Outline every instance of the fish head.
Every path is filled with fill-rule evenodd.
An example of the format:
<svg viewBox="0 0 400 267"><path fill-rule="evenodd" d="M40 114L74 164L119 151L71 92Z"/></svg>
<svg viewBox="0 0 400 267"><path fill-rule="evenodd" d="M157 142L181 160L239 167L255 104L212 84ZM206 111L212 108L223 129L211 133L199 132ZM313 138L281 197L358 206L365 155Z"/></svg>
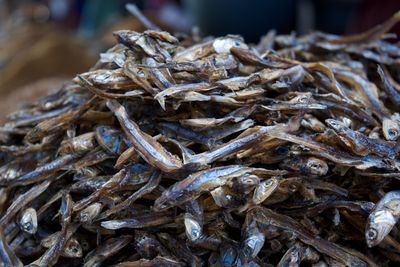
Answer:
<svg viewBox="0 0 400 267"><path fill-rule="evenodd" d="M279 182L278 178L274 177L260 183L255 189L253 195L253 201L255 204L259 204L263 202L265 200L278 188Z"/></svg>
<svg viewBox="0 0 400 267"><path fill-rule="evenodd" d="M234 47L237 48L248 49L248 46L246 45L241 37L232 35L228 35L228 36L217 38L214 41L212 45L216 53L220 54L223 53L230 53L230 49Z"/></svg>
<svg viewBox="0 0 400 267"><path fill-rule="evenodd" d="M71 238L66 245L64 249L63 253L66 257L73 258L80 258L83 256L83 252L82 248L80 244L76 239L72 238Z"/></svg>
<svg viewBox="0 0 400 267"><path fill-rule="evenodd" d="M341 131L341 130L344 126L344 124L340 121L332 119L326 119L325 121L327 125L337 132Z"/></svg>
<svg viewBox="0 0 400 267"><path fill-rule="evenodd" d="M185 228L187 237L192 241L198 240L201 237L202 233L202 228L199 222L196 220L191 216L185 216L184 221Z"/></svg>
<svg viewBox="0 0 400 267"><path fill-rule="evenodd" d="M389 141L396 141L400 135L400 125L397 120L388 119L384 119L382 125L382 131L385 138Z"/></svg>
<svg viewBox="0 0 400 267"><path fill-rule="evenodd" d="M243 253L248 256L253 258L256 257L262 248L264 244L265 239L264 235L258 232L252 235L251 235L244 241L243 246Z"/></svg>
<svg viewBox="0 0 400 267"><path fill-rule="evenodd" d="M318 158L312 157L310 157L307 161L305 166L310 174L319 176L323 176L327 173L329 168L326 162Z"/></svg>
<svg viewBox="0 0 400 267"><path fill-rule="evenodd" d="M370 214L365 232L365 236L368 247L372 247L377 245L389 234L396 222L396 220L393 215L389 210L380 210L374 212Z"/></svg>

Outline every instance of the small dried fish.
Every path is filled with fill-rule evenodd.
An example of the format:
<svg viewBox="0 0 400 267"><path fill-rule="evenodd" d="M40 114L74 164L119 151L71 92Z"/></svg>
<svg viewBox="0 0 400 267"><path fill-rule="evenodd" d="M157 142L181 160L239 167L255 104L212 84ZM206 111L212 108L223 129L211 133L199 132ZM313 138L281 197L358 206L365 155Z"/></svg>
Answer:
<svg viewBox="0 0 400 267"><path fill-rule="evenodd" d="M366 241L369 247L377 246L390 232L396 223L400 215L400 191L391 191L386 194L375 206L373 210L370 214L368 218L365 235Z"/></svg>
<svg viewBox="0 0 400 267"><path fill-rule="evenodd" d="M79 216L79 220L84 224L91 224L96 218L100 213L102 206L102 204L97 202L97 203L92 204L87 207L81 211L80 210Z"/></svg>
<svg viewBox="0 0 400 267"><path fill-rule="evenodd" d="M164 171L169 172L180 169L182 164L180 160L175 156L171 154L162 147L155 139L144 132L142 132L139 128L133 121L129 119L128 115L122 105L121 105L116 101L108 101L107 103L108 107L112 110L117 117L120 123L131 142L143 159L145 159L148 163L157 167Z"/></svg>
<svg viewBox="0 0 400 267"><path fill-rule="evenodd" d="M103 53L91 71L80 74L53 93L7 116L7 122L0 130L0 266L304 266L399 266L400 234L396 226L399 217L400 141L400 43L386 41L395 36L387 32L400 20L400 11L381 24L365 32L348 36L312 32L306 35L279 35L272 30L257 44L246 44L241 36L201 37L195 29L192 34L172 34L161 30L147 19L134 4L126 7L147 30L141 32L122 30L114 32L117 44Z"/></svg>
<svg viewBox="0 0 400 267"><path fill-rule="evenodd" d="M70 195L66 194L62 199L61 207L60 208L62 229L57 236L54 246L50 247L43 255L38 261L38 265L41 267L48 266L52 266L57 263L58 259L68 240L66 237L68 226L70 224L72 212L73 203Z"/></svg>
<svg viewBox="0 0 400 267"><path fill-rule="evenodd" d="M257 168L251 168L238 165L234 165L230 166L220 167L202 171L192 174L183 180L178 182L162 193L162 195L154 202L154 210L161 210L182 204L190 200L196 199L205 193L214 190L215 188L223 186L236 177L251 173L257 173ZM263 170L258 170L262 173Z"/></svg>
<svg viewBox="0 0 400 267"><path fill-rule="evenodd" d="M346 146L347 146L355 153L362 156L368 155L370 153L385 157L392 159L395 157L396 153L391 145L384 141L369 138L361 133L354 131L350 129L343 123L339 121L331 119L327 119L326 122L329 126L337 132L340 138Z"/></svg>

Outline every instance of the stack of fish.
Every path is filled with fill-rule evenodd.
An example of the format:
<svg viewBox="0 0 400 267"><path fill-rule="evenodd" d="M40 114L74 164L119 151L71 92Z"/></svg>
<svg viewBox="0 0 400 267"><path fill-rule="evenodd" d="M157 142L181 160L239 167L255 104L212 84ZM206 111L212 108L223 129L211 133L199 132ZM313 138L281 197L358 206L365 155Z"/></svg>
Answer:
<svg viewBox="0 0 400 267"><path fill-rule="evenodd" d="M247 45L241 37L232 35L203 39L196 35L172 35L153 27L142 33L126 30L115 32L118 44L102 54L93 69L80 75L59 90L8 116L8 122L0 130L0 212L0 258L2 266L313 266L391 266L400 264L400 232L396 225L400 212L400 145L400 46L386 40L394 37L386 32L400 20L399 12L387 21L364 33L346 37L317 33L304 36L267 34L258 45Z"/></svg>

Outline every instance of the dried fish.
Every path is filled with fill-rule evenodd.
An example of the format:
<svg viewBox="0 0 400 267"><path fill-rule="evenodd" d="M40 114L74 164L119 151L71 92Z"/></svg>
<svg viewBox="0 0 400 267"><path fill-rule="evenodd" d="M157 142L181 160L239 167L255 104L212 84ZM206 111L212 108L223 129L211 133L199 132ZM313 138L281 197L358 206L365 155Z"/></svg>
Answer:
<svg viewBox="0 0 400 267"><path fill-rule="evenodd" d="M107 240L99 246L94 250L88 253L84 260L84 262L85 262L83 266L87 267L96 266L100 266L103 261L115 254L129 243L132 238L131 236L122 236L118 238L111 238Z"/></svg>
<svg viewBox="0 0 400 267"><path fill-rule="evenodd" d="M150 213L138 216L135 216L135 218L129 219L112 220L106 221L102 221L101 224L102 227L113 230L124 228L130 228L139 229L143 228L160 226L166 224L170 223L174 221L174 217L171 216L171 214L163 212L165 213Z"/></svg>
<svg viewBox="0 0 400 267"><path fill-rule="evenodd" d="M400 191L391 191L386 194L375 206L373 211L369 215L365 233L366 241L369 247L375 246L379 244L389 233L397 222L400 215L399 211L400 209Z"/></svg>
<svg viewBox="0 0 400 267"><path fill-rule="evenodd" d="M226 184L231 180L236 177L251 173L257 173L257 168L251 168L238 165L233 165L231 166L219 167L195 173L178 182L162 193L162 195L154 202L154 210L161 210L182 204L190 200L195 200L203 194L211 191L218 187L224 186Z"/></svg>
<svg viewBox="0 0 400 267"><path fill-rule="evenodd" d="M400 20L400 12L369 31L349 36L339 36L322 33L279 35L271 30L257 45L246 44L241 36L201 37L197 33L173 35L161 30L142 15L136 6L128 4L127 8L148 30L141 32L122 30L114 32L117 44L101 54L99 60L90 71L80 74L53 93L9 115L0 132L0 266L282 266L397 266L400 261L400 234L396 226L399 217L400 141L400 81L399 74L400 44L385 40L394 36L387 32Z"/></svg>
<svg viewBox="0 0 400 267"><path fill-rule="evenodd" d="M194 200L186 204L186 212L184 215L184 222L186 233L187 236L190 241L195 241L202 237L203 219L203 208L201 202L196 200Z"/></svg>
<svg viewBox="0 0 400 267"><path fill-rule="evenodd" d="M107 106L114 112L121 124L125 132L135 148L142 157L144 159L150 164L155 166L166 172L177 170L181 167L182 163L177 157L171 154L162 147L154 138L150 136L146 133L141 131L137 125L130 119L123 106L116 101L108 101Z"/></svg>
<svg viewBox="0 0 400 267"><path fill-rule="evenodd" d="M71 220L73 203L70 195L66 194L62 199L60 210L61 216L61 226L62 226L61 230L57 236L54 246L50 247L43 255L38 261L38 266L52 266L57 263L58 259L68 240L66 236L67 234L67 230Z"/></svg>

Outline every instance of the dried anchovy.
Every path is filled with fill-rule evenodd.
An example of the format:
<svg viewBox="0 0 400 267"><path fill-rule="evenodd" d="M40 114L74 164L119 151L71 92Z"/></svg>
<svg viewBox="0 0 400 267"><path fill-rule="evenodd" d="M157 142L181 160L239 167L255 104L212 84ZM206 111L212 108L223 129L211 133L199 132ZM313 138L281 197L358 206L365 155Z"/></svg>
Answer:
<svg viewBox="0 0 400 267"><path fill-rule="evenodd" d="M382 24L357 35L343 36L315 33L303 36L268 34L255 46L248 44L239 36L231 35L215 38L183 35L175 36L158 28L146 19L134 5L127 8L149 29L141 33L127 30L114 32L118 44L104 53L93 69L80 75L58 91L8 116L8 121L0 130L0 266L335 266L396 266L400 264L400 235L396 225L400 217L400 161L400 80L399 76L400 46L386 41L390 28L400 20L399 12Z"/></svg>

